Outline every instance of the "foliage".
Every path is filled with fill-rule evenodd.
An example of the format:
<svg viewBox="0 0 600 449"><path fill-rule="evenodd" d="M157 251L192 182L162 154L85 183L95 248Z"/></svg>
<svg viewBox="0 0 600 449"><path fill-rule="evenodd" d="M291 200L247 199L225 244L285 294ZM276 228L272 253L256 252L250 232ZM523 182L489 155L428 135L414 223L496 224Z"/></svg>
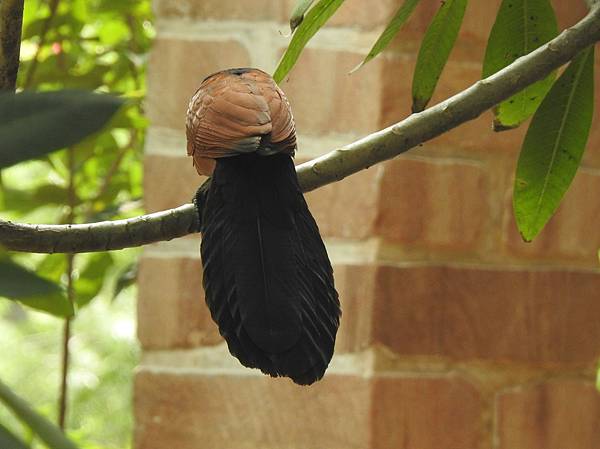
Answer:
<svg viewBox="0 0 600 449"><path fill-rule="evenodd" d="M41 157L52 151L76 144L87 136L101 129L123 103L122 99L114 96L71 90L50 92L22 92L17 94L7 93L0 95L0 117L9 117L0 124L0 141L4 142L0 150L0 168L4 168L20 162Z"/></svg>
<svg viewBox="0 0 600 449"><path fill-rule="evenodd" d="M547 0L504 0L501 5L494 24L491 31L483 63L482 77L487 77L495 73L513 62L518 58L536 49L556 36L558 32L556 20L552 7ZM494 111L495 115L494 126L497 131L516 127L533 114L551 87L556 76L550 75L546 79L536 82L514 96L498 105Z"/></svg>
<svg viewBox="0 0 600 449"><path fill-rule="evenodd" d="M145 60L153 33L149 0L85 0L59 1L27 0L25 7L18 88L43 90L72 89L96 90L127 98L127 104L113 117L105 131L80 140L103 125L122 102L114 97L74 92L32 94L3 95L2 102L27 100L21 119L37 115L28 125L17 128L18 104L10 107L10 123L4 122L0 128L4 142L5 132L19 132L21 140L9 148L13 158L5 161L4 166L35 157L39 159L17 164L0 172L0 208L3 218L28 222L88 222L132 217L141 214L142 178L141 155L146 123L143 113L142 102L145 90ZM137 251L129 250L116 254L84 254L76 256L48 255L0 254L4 264L20 277L21 281L11 284L18 290L0 293L18 299L23 303L56 313L57 298L70 298L77 313L85 315L83 308L100 296L110 299L129 285ZM103 408L90 409L90 403L102 402L103 397L91 399L89 393L78 393L77 381L73 381L74 391L70 402L80 409L69 417L70 425L82 432L71 434L80 446L98 448L102 437L113 447L125 447L130 431L129 407L121 407L120 419L111 424L95 425L92 437L83 424L94 420L87 414L112 412L115 404L108 404ZM77 379L77 366L89 376L98 377L90 368L100 368L100 364L81 364L79 358L87 355L78 351L74 342L93 335L100 340L101 333L95 332L111 324L97 318L84 327L74 326L80 334L72 338L70 346L75 346L74 370L69 377ZM48 393L60 385L58 381L48 384L48 372L57 372L59 365L56 355L59 351L57 340L45 350L53 355L53 362L30 387L46 386L32 395L36 407L45 402L45 413L50 412ZM109 378L130 377L133 363L129 362L109 367L100 384ZM44 286L53 291L51 295L37 295L33 303L27 294L33 285ZM14 422L6 428L10 434L24 440L30 439ZM104 391L106 399L129 405L128 392L118 398ZM1 358L18 367L21 374L27 369L12 356ZM35 322L35 313L19 311L27 320L18 327ZM41 97L50 102L44 113L39 102ZM67 145L67 149L44 156L48 151ZM9 272L2 270L0 277L5 286ZM15 303L0 302L0 306L18 307ZM0 363L3 378L9 367ZM101 357L114 357L110 348ZM104 349L103 340L94 343ZM20 282L29 275L32 281ZM28 384L18 381L19 388ZM35 420L26 420L31 427ZM36 365L31 371L40 371Z"/></svg>
<svg viewBox="0 0 600 449"><path fill-rule="evenodd" d="M294 16L290 24L292 29L295 29L291 43L286 50L273 76L276 82L281 82L297 61L303 48L319 29L320 29L342 4L344 0L319 0L308 12L301 22L299 26L295 27ZM303 4L305 0L300 0Z"/></svg>
<svg viewBox="0 0 600 449"><path fill-rule="evenodd" d="M412 95L413 99L412 112L418 112L424 110L431 98L447 60L458 36L467 5L467 0L445 0L441 5L438 11L432 20L423 38L418 55L413 78Z"/></svg>
<svg viewBox="0 0 600 449"><path fill-rule="evenodd" d="M26 269L8 259L4 260L0 259L0 277L2 281L0 284L0 296L18 301L27 306L59 316L72 316L74 312L73 305L69 302L60 288L56 283L39 276L34 272Z"/></svg>
<svg viewBox="0 0 600 449"><path fill-rule="evenodd" d="M535 114L525 138L518 162L514 190L514 208L518 226L524 240L529 241L538 233L556 209L574 177L583 154L591 126L594 106L594 52L592 46L578 55L555 83Z"/></svg>
<svg viewBox="0 0 600 449"><path fill-rule="evenodd" d="M408 19L420 0L404 0L404 2L394 15L363 61L350 72L352 73L359 69L379 54L386 48Z"/></svg>
<svg viewBox="0 0 600 449"><path fill-rule="evenodd" d="M124 290L116 300L112 302L112 287L117 277L117 269L128 257L116 252L120 260L110 270L108 281L97 299L79 313L75 321L71 343L73 357L70 372L69 407L74 412L70 414L68 436L82 449L124 449L130 447L132 427L131 403L132 389L132 372L139 359L139 350L135 336L135 301L136 289L132 287ZM56 419L57 387L60 382L59 366L62 331L57 325L57 319L42 313L26 312L8 301L0 301L0 334L2 338L2 348L18 348L18 350L0 349L0 367L1 379L19 395L32 404L39 413L51 420ZM5 407L0 407L0 422L25 441L31 440L30 432ZM45 446L36 438L32 449L40 449Z"/></svg>
<svg viewBox="0 0 600 449"><path fill-rule="evenodd" d="M61 430L54 425L49 420L32 409L27 402L14 393L0 380L0 398L6 405L17 416L29 425L32 431L51 448L62 449L78 449L73 442L66 437Z"/></svg>
<svg viewBox="0 0 600 449"><path fill-rule="evenodd" d="M554 77L550 76L528 87L495 108L494 131L500 131L516 127L535 114L533 122L537 126L529 130L524 143L517 171L513 203L519 231L526 241L533 239L543 228L556 209L574 177L586 145L593 109L593 64L590 62L581 83L571 83L566 88L564 80L553 88ZM556 18L550 0L503 0L489 38L483 68L484 77L490 76L548 41L557 34ZM418 112L424 109L431 98L458 35L468 0L444 0L432 20L423 38L413 77L413 111ZM313 35L320 29L343 2L321 1L306 12L310 2L299 0L297 8L306 18L297 28L288 47L275 72L276 82L284 79ZM405 0L362 63L352 71L359 69L383 50L400 30L419 0ZM560 133L546 133L548 127L543 122L555 124ZM570 106L585 105L585 110L580 113ZM299 17L293 16L292 31ZM536 113L542 101L545 107ZM325 13L326 4L331 7Z"/></svg>

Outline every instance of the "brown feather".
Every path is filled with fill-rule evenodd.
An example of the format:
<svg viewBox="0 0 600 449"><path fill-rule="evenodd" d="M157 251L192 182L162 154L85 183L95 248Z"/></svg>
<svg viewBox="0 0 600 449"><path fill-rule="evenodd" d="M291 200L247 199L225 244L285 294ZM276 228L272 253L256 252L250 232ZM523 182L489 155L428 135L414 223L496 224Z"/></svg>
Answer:
<svg viewBox="0 0 600 449"><path fill-rule="evenodd" d="M261 154L285 153L294 156L296 148L296 139L294 122L290 106L284 94L268 73L255 69L230 69L213 74L205 79L190 101L186 119L187 152L193 159L193 164L199 174L210 176L215 166L214 159L258 151Z"/></svg>

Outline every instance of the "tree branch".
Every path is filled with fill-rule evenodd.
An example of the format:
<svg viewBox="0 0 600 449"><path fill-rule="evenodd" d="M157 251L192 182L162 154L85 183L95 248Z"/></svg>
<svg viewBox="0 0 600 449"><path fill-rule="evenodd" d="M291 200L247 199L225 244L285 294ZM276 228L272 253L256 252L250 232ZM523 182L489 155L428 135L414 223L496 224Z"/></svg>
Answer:
<svg viewBox="0 0 600 449"><path fill-rule="evenodd" d="M0 3L0 91L5 90L14 91L19 67L20 44L24 4L24 0L2 0Z"/></svg>
<svg viewBox="0 0 600 449"><path fill-rule="evenodd" d="M463 123L477 117L487 110L555 70L573 58L581 51L600 40L600 6L596 3L586 17L545 45L519 59L499 72L475 84L456 95L420 113L412 115L398 123L297 167L300 184L305 192L342 179L375 164L394 157ZM80 225L52 226L46 225L26 225L0 221L0 244L10 250L34 252L78 252L101 251L137 246L164 240L168 240L198 231L199 221L197 208L192 203L174 209L126 220Z"/></svg>

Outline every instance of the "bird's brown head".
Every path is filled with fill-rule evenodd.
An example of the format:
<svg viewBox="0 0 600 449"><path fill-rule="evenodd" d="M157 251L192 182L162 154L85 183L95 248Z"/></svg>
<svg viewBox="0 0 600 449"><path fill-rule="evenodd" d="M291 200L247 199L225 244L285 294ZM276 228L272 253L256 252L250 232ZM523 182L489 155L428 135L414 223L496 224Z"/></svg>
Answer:
<svg viewBox="0 0 600 449"><path fill-rule="evenodd" d="M217 72L205 78L189 103L186 120L187 154L193 157L194 165L199 174L210 176L215 166L215 158L230 157L245 153L256 152L263 155L267 155L281 152L294 155L296 147L296 139L294 122L290 106L284 94L269 74L255 68L235 68Z"/></svg>

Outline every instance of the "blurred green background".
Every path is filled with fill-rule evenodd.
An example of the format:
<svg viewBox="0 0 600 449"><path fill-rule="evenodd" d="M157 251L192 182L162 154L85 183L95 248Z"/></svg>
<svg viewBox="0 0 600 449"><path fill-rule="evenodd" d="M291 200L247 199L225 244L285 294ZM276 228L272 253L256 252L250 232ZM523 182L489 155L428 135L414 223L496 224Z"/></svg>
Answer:
<svg viewBox="0 0 600 449"><path fill-rule="evenodd" d="M18 89L51 90L70 88L108 92L126 97L128 101L112 120L106 131L88 138L71 148L34 161L22 163L0 171L0 208L3 219L34 223L90 222L131 217L142 213L142 171L141 158L146 124L143 108L146 58L154 34L150 0L25 0L25 6ZM68 435L82 448L131 448L132 421L131 410L131 379L139 354L135 333L135 278L138 249L106 253L80 254L71 259L65 255L0 254L60 285L64 293L71 279L77 312L71 326L67 416L65 425ZM2 298L0 302L0 379L53 422L57 420L60 385L64 319L23 307L23 303ZM5 407L0 407L0 423L35 448L44 447Z"/></svg>

